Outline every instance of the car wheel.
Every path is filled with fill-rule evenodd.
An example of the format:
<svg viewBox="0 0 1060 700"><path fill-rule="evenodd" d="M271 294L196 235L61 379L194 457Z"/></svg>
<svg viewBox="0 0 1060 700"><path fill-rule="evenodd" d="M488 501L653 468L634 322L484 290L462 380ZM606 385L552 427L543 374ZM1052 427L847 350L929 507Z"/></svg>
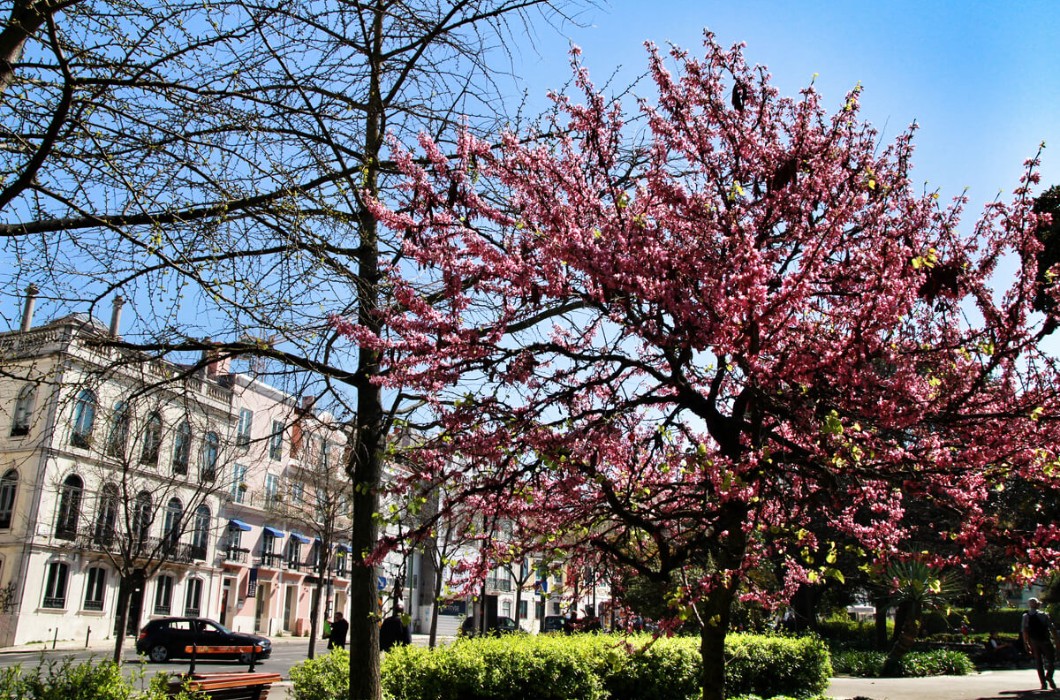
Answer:
<svg viewBox="0 0 1060 700"><path fill-rule="evenodd" d="M245 652L241 652L238 658L239 663L247 665L251 664L252 657L252 653L244 651Z"/></svg>
<svg viewBox="0 0 1060 700"><path fill-rule="evenodd" d="M159 644L153 646L149 649L148 656L151 661L159 663L167 661L169 657L169 649L164 645Z"/></svg>

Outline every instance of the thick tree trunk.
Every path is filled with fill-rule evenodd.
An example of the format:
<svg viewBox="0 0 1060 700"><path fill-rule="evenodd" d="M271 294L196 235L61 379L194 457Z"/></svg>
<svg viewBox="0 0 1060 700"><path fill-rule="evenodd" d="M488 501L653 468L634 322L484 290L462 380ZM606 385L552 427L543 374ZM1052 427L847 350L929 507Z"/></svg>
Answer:
<svg viewBox="0 0 1060 700"><path fill-rule="evenodd" d="M377 521L386 437L381 389L375 381L381 370L381 353L377 349L361 347L358 354L357 407L357 433L348 471L352 479L351 585L349 700L381 700L379 625L381 620L375 570L371 557L378 543ZM383 146L385 110L380 83L383 67L383 26L386 9L380 3L373 7L373 17L367 58L369 66L368 106L365 117L364 157L365 167L364 189L369 197L378 195L378 158ZM382 323L379 316L379 301L382 295L379 256L378 222L368 210L362 208L358 221L361 247L357 257L359 286L357 309L358 324L377 337L382 336Z"/></svg>
<svg viewBox="0 0 1060 700"><path fill-rule="evenodd" d="M726 588L718 588L713 591L701 607L703 623L700 634L702 665L701 682L703 700L725 700L725 660L724 645L731 618L731 607L735 592Z"/></svg>
<svg viewBox="0 0 1060 700"><path fill-rule="evenodd" d="M920 611L919 606L914 604L902 604L907 608L899 627L896 619L895 640L884 666L884 675L889 676L898 676L900 671L900 663L903 656L911 650L916 642L919 623Z"/></svg>

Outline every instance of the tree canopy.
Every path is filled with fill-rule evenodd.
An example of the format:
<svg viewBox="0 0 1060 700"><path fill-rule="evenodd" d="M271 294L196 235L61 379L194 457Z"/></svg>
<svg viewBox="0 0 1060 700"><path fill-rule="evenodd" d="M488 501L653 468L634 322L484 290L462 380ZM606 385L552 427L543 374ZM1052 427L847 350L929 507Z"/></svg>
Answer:
<svg viewBox="0 0 1060 700"><path fill-rule="evenodd" d="M674 47L668 55L649 47L650 72L657 95L631 113L596 89L574 55L579 98L554 94L555 112L546 134L505 133L496 144L465 134L453 159L428 136L396 160L407 178L400 204L374 203L376 216L401 235L408 263L388 269L395 302L385 309L385 338L353 320L334 320L347 336L382 353L384 385L419 390L442 416L434 454L425 451L420 478L462 478L504 489L534 503L540 528L656 580L683 573L679 606L701 621L705 698L722 697L722 645L735 595L762 599L834 571L809 555L832 547L821 531L855 539L870 560L902 559L907 541L945 541L929 564L959 563L1001 540L1032 564L1053 561L1058 530L1051 522L1015 531L987 505L992 494L1015 478L1056 493L1058 389L1055 363L1037 348L1045 319L1032 311L1039 249L1030 190L1037 180L1032 159L1011 203L991 203L970 233L959 228L964 200L943 204L911 183L912 128L887 145L859 116L859 87L831 113L811 84L796 99L779 96L764 68L746 64L741 47L725 50L707 33L702 60ZM907 519L902 516L911 503L930 503L948 517ZM446 454L463 454L465 469L454 475ZM749 576L769 562L776 577ZM634 119L643 141L630 143Z"/></svg>

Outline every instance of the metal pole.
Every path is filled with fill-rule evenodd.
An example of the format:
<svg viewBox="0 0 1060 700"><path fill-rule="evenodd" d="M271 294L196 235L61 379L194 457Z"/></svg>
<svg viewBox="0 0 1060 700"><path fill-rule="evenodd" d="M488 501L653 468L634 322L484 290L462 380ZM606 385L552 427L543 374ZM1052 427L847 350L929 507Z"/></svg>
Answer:
<svg viewBox="0 0 1060 700"><path fill-rule="evenodd" d="M90 636L92 630L90 626L89 626L87 630L86 637L85 648L87 649L89 645Z"/></svg>
<svg viewBox="0 0 1060 700"><path fill-rule="evenodd" d="M55 628L55 633L53 639L53 644L52 649L55 650L56 648L58 631L58 627Z"/></svg>

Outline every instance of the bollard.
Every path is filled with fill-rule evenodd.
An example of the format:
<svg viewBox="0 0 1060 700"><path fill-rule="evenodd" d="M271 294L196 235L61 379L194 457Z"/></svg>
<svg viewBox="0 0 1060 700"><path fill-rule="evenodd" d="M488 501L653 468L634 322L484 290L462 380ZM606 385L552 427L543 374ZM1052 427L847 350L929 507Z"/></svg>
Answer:
<svg viewBox="0 0 1060 700"><path fill-rule="evenodd" d="M55 633L53 639L53 644L52 649L55 650L56 648L58 631L58 627L55 628Z"/></svg>
<svg viewBox="0 0 1060 700"><path fill-rule="evenodd" d="M252 647L250 662L248 672L252 673L255 671L257 655L258 646L255 642Z"/></svg>
<svg viewBox="0 0 1060 700"><path fill-rule="evenodd" d="M86 649L89 647L91 631L92 631L90 625L87 630L86 637L85 647Z"/></svg>

